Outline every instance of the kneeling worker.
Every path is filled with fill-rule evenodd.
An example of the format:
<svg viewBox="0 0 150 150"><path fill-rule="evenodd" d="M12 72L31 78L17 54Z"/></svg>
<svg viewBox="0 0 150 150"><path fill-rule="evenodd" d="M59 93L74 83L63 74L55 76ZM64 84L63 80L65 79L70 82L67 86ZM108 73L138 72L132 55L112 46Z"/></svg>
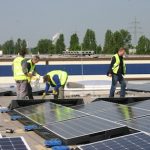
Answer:
<svg viewBox="0 0 150 150"><path fill-rule="evenodd" d="M52 90L54 97L54 99L64 99L64 88L68 78L68 76L67 72L60 70L56 70L52 71L46 74L43 78L44 83L46 83L45 93L43 93L43 95L42 99L44 99L46 95L47 94L50 87L50 86L54 87L53 92Z"/></svg>

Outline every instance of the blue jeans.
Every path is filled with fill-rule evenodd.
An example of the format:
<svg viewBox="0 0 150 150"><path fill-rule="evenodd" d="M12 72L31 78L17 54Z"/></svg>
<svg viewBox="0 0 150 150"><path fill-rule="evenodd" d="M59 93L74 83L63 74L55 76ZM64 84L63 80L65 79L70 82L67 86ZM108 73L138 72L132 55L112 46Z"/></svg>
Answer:
<svg viewBox="0 0 150 150"><path fill-rule="evenodd" d="M116 88L116 87L118 80L121 85L121 88L120 97L125 97L125 95L126 83L123 76L121 75L117 75L113 74L112 77L112 83L110 91L110 93L109 97L114 97L114 95Z"/></svg>

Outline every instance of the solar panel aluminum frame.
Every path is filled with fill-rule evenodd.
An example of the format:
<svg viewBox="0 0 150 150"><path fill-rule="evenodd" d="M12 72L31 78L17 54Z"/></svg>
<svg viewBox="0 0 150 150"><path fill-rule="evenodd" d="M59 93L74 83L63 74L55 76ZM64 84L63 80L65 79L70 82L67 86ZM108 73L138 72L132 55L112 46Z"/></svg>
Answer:
<svg viewBox="0 0 150 150"><path fill-rule="evenodd" d="M108 139L100 141L98 141L96 142L83 145L79 145L76 150L85 150L81 147L91 145L98 143L102 143L106 141L113 141L113 140L122 138L134 135L143 133L144 134L150 136L150 135L144 132L139 132L131 134L130 134L118 137L112 138L113 139Z"/></svg>
<svg viewBox="0 0 150 150"><path fill-rule="evenodd" d="M31 149L27 143L24 137L22 136L20 137L6 137L2 138L4 137L0 138L1 139L10 139L17 138L21 138L21 140L22 140L24 145L26 146L27 150L31 150Z"/></svg>
<svg viewBox="0 0 150 150"><path fill-rule="evenodd" d="M120 125L120 127L112 128L107 129L109 130L102 130L98 132L94 132L89 134L82 134L82 137L81 135L77 136L69 137L71 138L66 138L59 134L54 132L54 131L49 128L45 126L42 126L54 136L60 138L64 143L68 145L75 144L80 144L95 140L95 139L100 138L104 139L105 138L110 138L108 137L113 136L117 134L117 135L120 134L126 134L128 131L128 127L125 125L118 123L112 122L114 121L109 121L105 119L96 117L97 119L101 119L106 121L111 122L115 124ZM93 117L95 117L94 115Z"/></svg>

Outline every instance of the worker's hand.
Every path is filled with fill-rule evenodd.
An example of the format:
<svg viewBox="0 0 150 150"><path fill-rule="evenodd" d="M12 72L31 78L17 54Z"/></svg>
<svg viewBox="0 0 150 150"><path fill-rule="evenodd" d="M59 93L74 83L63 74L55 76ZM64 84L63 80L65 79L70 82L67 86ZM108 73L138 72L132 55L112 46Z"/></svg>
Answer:
<svg viewBox="0 0 150 150"><path fill-rule="evenodd" d="M31 78L32 78L33 74L32 76L32 73L28 73L27 76Z"/></svg>
<svg viewBox="0 0 150 150"><path fill-rule="evenodd" d="M112 74L108 74L108 77L112 77Z"/></svg>
<svg viewBox="0 0 150 150"><path fill-rule="evenodd" d="M57 95L57 91L55 90L52 91L53 95Z"/></svg>
<svg viewBox="0 0 150 150"><path fill-rule="evenodd" d="M42 96L42 99L45 99L46 95L45 91Z"/></svg>

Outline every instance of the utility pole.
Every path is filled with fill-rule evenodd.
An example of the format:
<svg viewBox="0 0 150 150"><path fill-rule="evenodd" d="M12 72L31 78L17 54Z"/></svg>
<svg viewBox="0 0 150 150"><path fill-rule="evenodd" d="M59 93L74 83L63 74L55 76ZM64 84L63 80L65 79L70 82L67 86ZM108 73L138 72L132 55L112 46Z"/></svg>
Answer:
<svg viewBox="0 0 150 150"><path fill-rule="evenodd" d="M137 46L139 34L141 33L141 29L142 29L140 26L140 22L138 21L136 17L135 18L133 22L131 22L131 26L133 38L133 45L136 46Z"/></svg>

